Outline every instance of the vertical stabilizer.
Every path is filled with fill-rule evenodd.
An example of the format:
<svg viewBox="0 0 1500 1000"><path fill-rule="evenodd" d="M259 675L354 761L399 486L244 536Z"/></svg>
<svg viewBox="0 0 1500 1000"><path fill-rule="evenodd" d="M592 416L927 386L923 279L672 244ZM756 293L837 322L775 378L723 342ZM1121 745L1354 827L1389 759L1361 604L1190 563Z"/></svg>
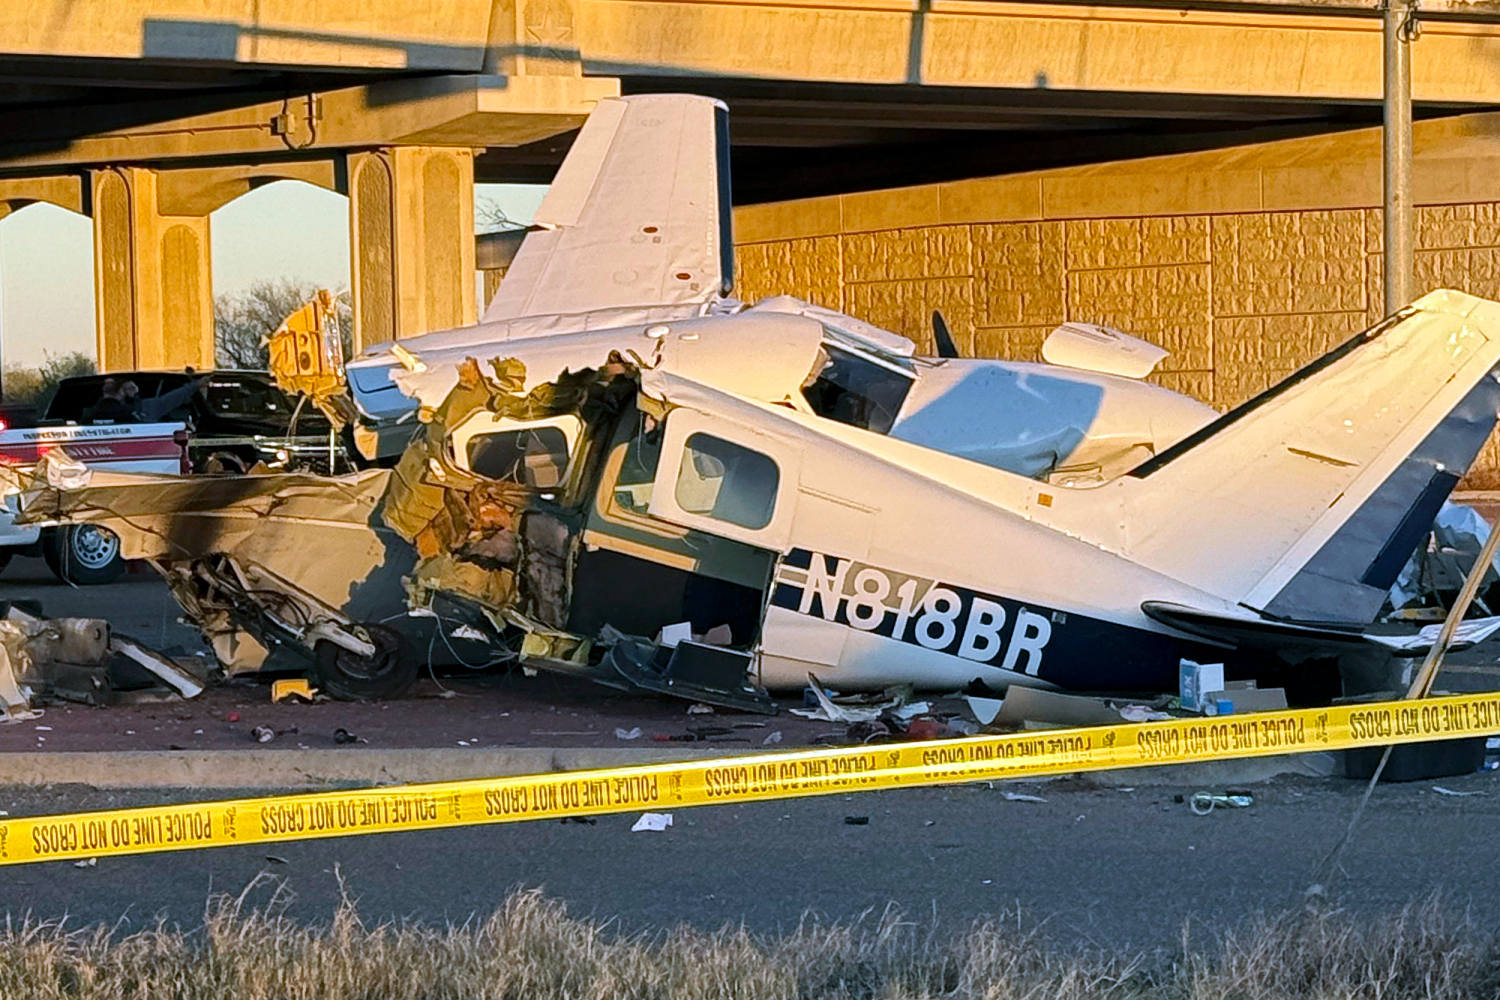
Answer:
<svg viewBox="0 0 1500 1000"><path fill-rule="evenodd" d="M1457 292L1437 291L1361 334L1129 473L1114 484L1123 494L1128 555L1194 586L1281 619L1357 626L1372 621L1397 573L1430 526L1438 508L1467 471L1495 425L1500 399L1500 305Z"/></svg>
<svg viewBox="0 0 1500 1000"><path fill-rule="evenodd" d="M643 319L696 315L731 288L733 252L729 195L727 111L717 100L689 95L644 95L601 100L583 127L537 212L534 231L528 234L482 319L486 323L531 317L575 315L601 311L636 311Z"/></svg>

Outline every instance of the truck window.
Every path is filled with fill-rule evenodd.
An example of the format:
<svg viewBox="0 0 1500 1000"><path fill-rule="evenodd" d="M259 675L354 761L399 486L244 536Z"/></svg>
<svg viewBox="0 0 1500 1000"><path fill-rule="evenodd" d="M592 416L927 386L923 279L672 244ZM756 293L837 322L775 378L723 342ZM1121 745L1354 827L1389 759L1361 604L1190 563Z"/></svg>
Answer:
<svg viewBox="0 0 1500 1000"><path fill-rule="evenodd" d="M694 433L687 438L675 490L676 502L685 512L702 515L754 530L766 527L772 518L779 481L779 471L774 461L766 456L737 444L702 433Z"/></svg>
<svg viewBox="0 0 1500 1000"><path fill-rule="evenodd" d="M280 416L288 419L296 404L287 394L273 384L256 379L214 376L208 380L205 393L207 409L220 416L265 419L269 417Z"/></svg>

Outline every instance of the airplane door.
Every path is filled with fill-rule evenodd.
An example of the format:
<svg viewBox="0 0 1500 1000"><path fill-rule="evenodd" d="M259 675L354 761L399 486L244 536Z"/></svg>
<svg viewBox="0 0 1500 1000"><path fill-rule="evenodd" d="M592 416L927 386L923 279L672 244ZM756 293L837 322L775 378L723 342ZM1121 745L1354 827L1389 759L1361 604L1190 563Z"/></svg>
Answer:
<svg viewBox="0 0 1500 1000"><path fill-rule="evenodd" d="M649 511L655 518L779 553L784 552L790 540L800 468L801 451L790 442L691 410L677 409L666 419L661 456L652 488Z"/></svg>

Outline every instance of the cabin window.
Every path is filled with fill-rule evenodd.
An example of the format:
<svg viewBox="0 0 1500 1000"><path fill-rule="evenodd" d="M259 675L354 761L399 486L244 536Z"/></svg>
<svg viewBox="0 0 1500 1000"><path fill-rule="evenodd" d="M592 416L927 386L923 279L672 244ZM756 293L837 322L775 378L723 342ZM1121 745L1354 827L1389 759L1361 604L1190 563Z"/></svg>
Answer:
<svg viewBox="0 0 1500 1000"><path fill-rule="evenodd" d="M653 488L659 462L663 432L657 420L644 413L638 413L635 431L626 448L614 489L614 501L617 506L632 513L644 516L648 515Z"/></svg>
<svg viewBox="0 0 1500 1000"><path fill-rule="evenodd" d="M765 528L772 519L779 482L779 471L774 461L766 456L737 444L702 433L693 433L685 441L685 452L679 469L675 492L676 504L685 512L709 517L752 530Z"/></svg>
<svg viewBox="0 0 1500 1000"><path fill-rule="evenodd" d="M825 344L820 353L818 362L803 385L803 395L814 412L820 416L857 427L884 434L890 431L912 385L912 378L837 347Z"/></svg>
<svg viewBox="0 0 1500 1000"><path fill-rule="evenodd" d="M513 483L539 489L551 489L561 484L568 462L568 441L562 429L555 426L534 427L474 434L467 443L466 454L469 468L474 474L493 480Z"/></svg>

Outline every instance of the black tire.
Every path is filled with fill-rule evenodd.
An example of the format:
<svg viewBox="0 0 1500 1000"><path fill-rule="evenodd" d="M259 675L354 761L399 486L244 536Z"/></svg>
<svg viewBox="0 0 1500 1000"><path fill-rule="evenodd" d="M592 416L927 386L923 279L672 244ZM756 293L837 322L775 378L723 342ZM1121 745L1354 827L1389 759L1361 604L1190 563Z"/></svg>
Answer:
<svg viewBox="0 0 1500 1000"><path fill-rule="evenodd" d="M113 582L122 575L126 567L126 561L121 554L119 537L107 529L91 525L70 525L45 532L42 542L42 553L49 568L62 582L79 586L99 585Z"/></svg>
<svg viewBox="0 0 1500 1000"><path fill-rule="evenodd" d="M319 642L315 648L317 687L329 695L340 700L375 700L394 697L405 691L418 676L418 664L402 634L389 627L376 624L352 626L351 631L372 643L377 651L373 657L365 657L325 640Z"/></svg>
<svg viewBox="0 0 1500 1000"><path fill-rule="evenodd" d="M197 473L207 475L244 475L250 466L243 457L228 451L213 452L200 460Z"/></svg>
<svg viewBox="0 0 1500 1000"><path fill-rule="evenodd" d="M14 555L14 550L10 548L0 548L0 573L3 573L4 569L8 566Z"/></svg>

